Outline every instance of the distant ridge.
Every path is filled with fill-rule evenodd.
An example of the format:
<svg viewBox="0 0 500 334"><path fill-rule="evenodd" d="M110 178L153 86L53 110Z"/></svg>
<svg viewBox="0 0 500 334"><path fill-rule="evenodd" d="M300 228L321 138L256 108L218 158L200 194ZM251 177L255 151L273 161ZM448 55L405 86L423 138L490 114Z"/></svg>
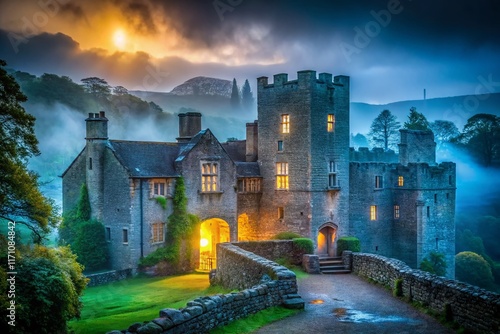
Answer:
<svg viewBox="0 0 500 334"><path fill-rule="evenodd" d="M188 80L182 84L175 87L170 93L176 95L185 96L183 95L204 96L220 96L230 98L231 94L232 86L232 81L222 79L200 76L193 78Z"/></svg>

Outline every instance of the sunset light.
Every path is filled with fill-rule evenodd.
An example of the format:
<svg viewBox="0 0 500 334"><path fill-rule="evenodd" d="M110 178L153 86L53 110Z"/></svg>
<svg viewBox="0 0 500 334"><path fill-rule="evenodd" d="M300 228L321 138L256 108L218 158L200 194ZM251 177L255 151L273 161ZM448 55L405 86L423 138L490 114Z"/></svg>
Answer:
<svg viewBox="0 0 500 334"><path fill-rule="evenodd" d="M116 47L120 49L124 49L126 45L127 39L126 41L126 36L123 30L119 29L120 30L116 30L113 35L113 42Z"/></svg>

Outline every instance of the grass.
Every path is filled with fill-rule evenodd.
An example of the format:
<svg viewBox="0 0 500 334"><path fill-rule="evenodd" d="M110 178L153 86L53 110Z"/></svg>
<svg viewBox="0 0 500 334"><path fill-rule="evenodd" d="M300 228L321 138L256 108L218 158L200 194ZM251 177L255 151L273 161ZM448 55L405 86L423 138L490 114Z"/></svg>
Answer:
<svg viewBox="0 0 500 334"><path fill-rule="evenodd" d="M230 292L217 287L210 287L207 274L191 274L164 278L133 278L101 286L87 288L82 298L84 305L80 319L69 322L70 329L76 334L81 333L104 333L115 329L119 330L126 329L135 322L149 321L159 316L159 310L165 308L178 308L185 307L187 302L201 296Z"/></svg>
<svg viewBox="0 0 500 334"><path fill-rule="evenodd" d="M294 315L302 311L303 310L294 310L288 309L281 307L278 306L266 309L242 319L237 320L225 326L216 328L210 331L210 334L227 334L232 333L236 334L251 333L256 330L268 324Z"/></svg>

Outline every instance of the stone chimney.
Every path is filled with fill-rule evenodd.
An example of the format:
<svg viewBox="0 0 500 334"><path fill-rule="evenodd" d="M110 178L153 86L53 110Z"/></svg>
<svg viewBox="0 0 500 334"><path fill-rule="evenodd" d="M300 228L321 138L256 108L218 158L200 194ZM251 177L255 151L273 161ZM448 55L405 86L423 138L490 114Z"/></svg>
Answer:
<svg viewBox="0 0 500 334"><path fill-rule="evenodd" d="M202 114L197 112L188 112L186 113L182 113L178 115L179 119L179 137L175 139L180 143L185 143L190 141L197 133L201 131L201 120Z"/></svg>
<svg viewBox="0 0 500 334"><path fill-rule="evenodd" d="M89 140L96 140L94 139L107 140L108 138L108 120L105 116L105 111L101 111L98 113L89 113L89 117L85 120L86 122L86 139Z"/></svg>
<svg viewBox="0 0 500 334"><path fill-rule="evenodd" d="M257 161L258 157L258 121L256 120L252 123L246 123L246 161L249 162L253 162Z"/></svg>

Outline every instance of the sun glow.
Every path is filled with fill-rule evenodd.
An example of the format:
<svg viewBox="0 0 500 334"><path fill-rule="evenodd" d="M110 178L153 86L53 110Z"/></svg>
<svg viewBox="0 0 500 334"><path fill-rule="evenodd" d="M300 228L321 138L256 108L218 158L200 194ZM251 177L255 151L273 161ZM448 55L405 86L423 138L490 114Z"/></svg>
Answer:
<svg viewBox="0 0 500 334"><path fill-rule="evenodd" d="M125 48L126 44L126 36L123 30L119 29L120 30L116 30L113 35L113 42L116 47L120 49L121 49Z"/></svg>

